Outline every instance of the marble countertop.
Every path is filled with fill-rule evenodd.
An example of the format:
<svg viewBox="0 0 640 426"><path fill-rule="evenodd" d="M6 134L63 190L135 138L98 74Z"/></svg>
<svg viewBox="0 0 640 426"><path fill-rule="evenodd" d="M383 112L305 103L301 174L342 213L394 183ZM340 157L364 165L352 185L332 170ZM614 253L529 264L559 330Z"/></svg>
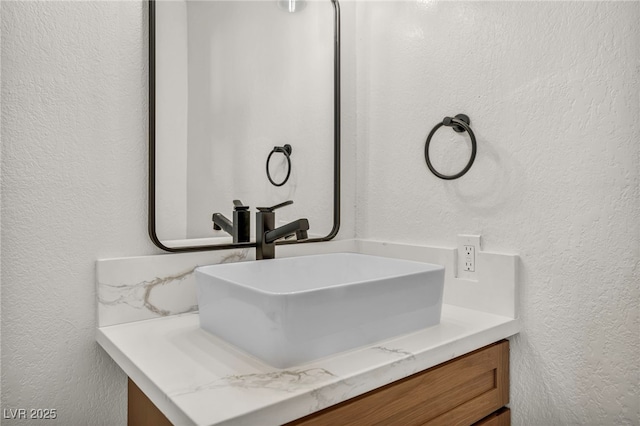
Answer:
<svg viewBox="0 0 640 426"><path fill-rule="evenodd" d="M436 365L517 333L520 327L519 321L513 318L445 304L439 325L356 349L340 353L289 369L276 369L246 354L199 328L197 312L100 327L97 331L97 341L166 416L176 425L278 425L304 416Z"/></svg>

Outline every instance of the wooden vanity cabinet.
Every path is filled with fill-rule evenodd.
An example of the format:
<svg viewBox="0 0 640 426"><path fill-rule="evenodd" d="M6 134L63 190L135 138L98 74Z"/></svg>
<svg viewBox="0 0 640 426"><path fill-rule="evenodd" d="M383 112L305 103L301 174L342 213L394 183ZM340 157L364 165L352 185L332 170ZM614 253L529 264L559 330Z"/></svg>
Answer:
<svg viewBox="0 0 640 426"><path fill-rule="evenodd" d="M329 426L400 425L404 426L417 425L426 425L467 426L471 425L498 426L506 426L510 424L510 413L508 409L497 412L509 402L509 342L504 340L400 380L287 424L287 426Z"/></svg>
<svg viewBox="0 0 640 426"><path fill-rule="evenodd" d="M395 382L289 423L285 426L335 426L410 425L477 426L510 426L510 410L504 406L509 402L509 341L503 340ZM135 385L129 380L128 426L156 425L171 425L168 421Z"/></svg>

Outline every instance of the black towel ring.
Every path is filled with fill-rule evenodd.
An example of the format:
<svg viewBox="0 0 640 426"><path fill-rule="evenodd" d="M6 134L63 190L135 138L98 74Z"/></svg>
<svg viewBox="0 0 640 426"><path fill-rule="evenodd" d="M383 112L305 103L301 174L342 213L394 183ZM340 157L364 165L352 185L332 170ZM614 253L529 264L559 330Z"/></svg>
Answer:
<svg viewBox="0 0 640 426"><path fill-rule="evenodd" d="M286 143L283 147L275 146L268 156L266 163L266 173L270 183L277 187L283 186L288 180L290 176L291 172L291 161L290 157L292 150L292 146ZM283 153L287 161L287 172L286 176L282 182L278 183L275 182L270 175L269 166L272 155L277 152Z"/></svg>
<svg viewBox="0 0 640 426"><path fill-rule="evenodd" d="M425 159L429 170L436 176L445 180L451 180L459 178L465 174L471 168L476 156L477 147L475 135L469 126L470 122L470 118L464 114L458 114L453 118L449 117L445 117L442 122L437 124L431 131L426 140L424 151ZM432 137L438 129L443 126L451 127L455 131L459 133L466 131L471 139L472 147L472 153L469 161L462 171L453 175L445 175L437 171L433 166L430 160L429 152L429 148Z"/></svg>

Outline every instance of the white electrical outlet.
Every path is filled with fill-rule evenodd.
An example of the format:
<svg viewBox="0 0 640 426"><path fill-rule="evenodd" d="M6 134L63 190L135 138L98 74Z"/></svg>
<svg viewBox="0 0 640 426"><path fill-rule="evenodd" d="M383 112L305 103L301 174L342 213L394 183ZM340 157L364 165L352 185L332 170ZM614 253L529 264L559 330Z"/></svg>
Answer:
<svg viewBox="0 0 640 426"><path fill-rule="evenodd" d="M459 278L477 281L477 256L479 251L481 251L481 235L457 235L457 262L458 278Z"/></svg>
<svg viewBox="0 0 640 426"><path fill-rule="evenodd" d="M475 246L471 245L463 245L463 255L464 259L463 270L470 272L475 272Z"/></svg>

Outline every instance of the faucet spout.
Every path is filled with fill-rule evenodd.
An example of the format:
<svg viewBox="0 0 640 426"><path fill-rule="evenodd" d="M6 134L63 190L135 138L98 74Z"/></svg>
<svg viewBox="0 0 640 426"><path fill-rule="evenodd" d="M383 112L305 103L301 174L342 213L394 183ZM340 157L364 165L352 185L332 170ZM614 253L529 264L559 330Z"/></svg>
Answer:
<svg viewBox="0 0 640 426"><path fill-rule="evenodd" d="M220 213L215 213L212 215L213 227L214 230L223 230L232 236L233 233L233 224L230 220Z"/></svg>
<svg viewBox="0 0 640 426"><path fill-rule="evenodd" d="M292 204L294 201L286 201L271 207L257 207L258 211L256 214L256 260L267 259L273 259L275 255L276 240L294 235L298 240L307 239L308 235L309 224L308 219L304 218L299 219L277 228L275 226L275 214L274 210Z"/></svg>
<svg viewBox="0 0 640 426"><path fill-rule="evenodd" d="M272 243L281 238L284 238L289 236L295 234L297 239L307 239L307 232L309 228L309 223L307 218L301 218L273 230L267 231L265 234L264 239L267 244Z"/></svg>
<svg viewBox="0 0 640 426"><path fill-rule="evenodd" d="M215 213L212 215L213 227L214 230L223 230L227 233L232 236L233 243L241 243L250 241L250 217L249 206L245 206L240 200L233 200L234 205L233 218L233 222L220 213Z"/></svg>

